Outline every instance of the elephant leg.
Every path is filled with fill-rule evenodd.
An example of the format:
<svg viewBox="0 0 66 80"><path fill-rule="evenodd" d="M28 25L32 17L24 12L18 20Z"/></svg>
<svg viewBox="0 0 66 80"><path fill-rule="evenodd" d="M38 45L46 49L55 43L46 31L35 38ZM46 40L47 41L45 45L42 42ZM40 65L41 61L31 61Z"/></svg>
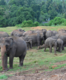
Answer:
<svg viewBox="0 0 66 80"><path fill-rule="evenodd" d="M56 45L54 48L54 52L56 55Z"/></svg>
<svg viewBox="0 0 66 80"><path fill-rule="evenodd" d="M30 41L30 47L32 50L32 41Z"/></svg>
<svg viewBox="0 0 66 80"><path fill-rule="evenodd" d="M44 48L44 51L46 51L46 45Z"/></svg>
<svg viewBox="0 0 66 80"><path fill-rule="evenodd" d="M9 56L9 61L10 69L13 69L13 61L16 51L16 49L14 48L12 48Z"/></svg>
<svg viewBox="0 0 66 80"><path fill-rule="evenodd" d="M20 62L19 66L23 66L23 62L25 57L25 55L23 55L19 57L19 60Z"/></svg>
<svg viewBox="0 0 66 80"><path fill-rule="evenodd" d="M64 50L64 44L62 47L62 50Z"/></svg>
<svg viewBox="0 0 66 80"><path fill-rule="evenodd" d="M13 69L13 57L10 57L9 60L10 69Z"/></svg>
<svg viewBox="0 0 66 80"><path fill-rule="evenodd" d="M37 46L41 45L40 44L40 39L41 38L37 37L37 43L38 45Z"/></svg>
<svg viewBox="0 0 66 80"><path fill-rule="evenodd" d="M38 47L40 45L40 41L38 39L37 45L38 43Z"/></svg>
<svg viewBox="0 0 66 80"><path fill-rule="evenodd" d="M62 44L60 47L60 53L62 50Z"/></svg>
<svg viewBox="0 0 66 80"><path fill-rule="evenodd" d="M19 66L23 66L23 61L25 56L20 56L19 58L20 62Z"/></svg>
<svg viewBox="0 0 66 80"><path fill-rule="evenodd" d="M51 44L49 49L50 53L52 53L52 46Z"/></svg>

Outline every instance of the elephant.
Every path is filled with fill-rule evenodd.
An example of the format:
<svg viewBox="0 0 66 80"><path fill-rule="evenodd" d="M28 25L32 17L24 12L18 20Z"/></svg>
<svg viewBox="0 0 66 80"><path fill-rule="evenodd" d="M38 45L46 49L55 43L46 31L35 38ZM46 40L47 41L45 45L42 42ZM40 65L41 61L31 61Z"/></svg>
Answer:
<svg viewBox="0 0 66 80"><path fill-rule="evenodd" d="M9 37L8 33L1 31L0 32L0 38L7 37Z"/></svg>
<svg viewBox="0 0 66 80"><path fill-rule="evenodd" d="M59 39L61 38L57 38L53 36L48 38L47 37L45 44L44 44L41 46L39 46L39 49L45 48L45 52L46 51L46 47L50 47L51 46L52 48L52 44L54 44L53 40L56 40L57 46L55 46L55 50L61 52L63 47L64 47L63 44L63 40ZM52 52L52 50L49 51ZM46 46L45 47L45 45L46 45Z"/></svg>
<svg viewBox="0 0 66 80"><path fill-rule="evenodd" d="M26 42L27 46L27 50L28 49L32 48L32 40L27 37L20 37Z"/></svg>
<svg viewBox="0 0 66 80"><path fill-rule="evenodd" d="M43 30L36 30L33 32L39 34L40 38L40 44L42 45L44 42L46 38L45 35L47 30L45 29L41 29ZM42 42L43 42L43 43L42 44Z"/></svg>
<svg viewBox="0 0 66 80"><path fill-rule="evenodd" d="M20 37L24 35L23 34L25 31L21 29L17 29L13 31L12 30L11 36L16 36Z"/></svg>
<svg viewBox="0 0 66 80"><path fill-rule="evenodd" d="M61 29L57 32L62 33L60 32L65 33L66 33L66 30L65 29Z"/></svg>
<svg viewBox="0 0 66 80"><path fill-rule="evenodd" d="M57 49L58 47L57 51L61 52L64 46L63 45L63 39L62 41L59 37L57 40Z"/></svg>
<svg viewBox="0 0 66 80"><path fill-rule="evenodd" d="M63 40L63 46L64 46L66 45L66 33L61 33L63 32L56 34L56 37L61 38L59 39ZM63 48L64 51L64 47L63 47Z"/></svg>
<svg viewBox="0 0 66 80"><path fill-rule="evenodd" d="M26 55L27 50L27 46L25 41L21 38L17 37L8 37L0 39L1 52L2 58L2 66L4 71L7 71L8 70L7 63L7 59L9 56L9 65L11 70L13 67L13 61L14 57L19 57L19 62L20 60L19 65L19 66L23 66L23 62Z"/></svg>
<svg viewBox="0 0 66 80"><path fill-rule="evenodd" d="M23 37L27 36L25 35L29 35L35 32L34 31L34 30L31 30L27 31L23 33Z"/></svg>
<svg viewBox="0 0 66 80"><path fill-rule="evenodd" d="M32 46L36 46L35 45L39 46L40 44L40 38L39 34L35 33L31 33L33 34L26 35L24 39L26 41L30 41L30 45L32 49Z"/></svg>
<svg viewBox="0 0 66 80"><path fill-rule="evenodd" d="M54 51L56 54L57 43L57 39L54 39L50 37L51 38L48 38L45 40L44 49L45 47L44 51L46 51L46 48L49 47L50 54L52 51L52 47L54 47Z"/></svg>
<svg viewBox="0 0 66 80"><path fill-rule="evenodd" d="M47 31L45 37L46 35L46 40L49 36L50 37L54 36L59 33L57 31L53 31L49 30Z"/></svg>
<svg viewBox="0 0 66 80"><path fill-rule="evenodd" d="M52 31L54 36L59 33L57 32L59 31L52 30L54 31Z"/></svg>

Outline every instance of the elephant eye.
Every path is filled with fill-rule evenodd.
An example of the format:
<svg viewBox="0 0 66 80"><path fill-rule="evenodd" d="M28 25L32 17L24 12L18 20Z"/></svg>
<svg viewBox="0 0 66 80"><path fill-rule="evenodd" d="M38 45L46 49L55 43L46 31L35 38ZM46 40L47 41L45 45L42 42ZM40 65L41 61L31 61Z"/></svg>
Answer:
<svg viewBox="0 0 66 80"><path fill-rule="evenodd" d="M7 40L5 41L9 43L11 41Z"/></svg>

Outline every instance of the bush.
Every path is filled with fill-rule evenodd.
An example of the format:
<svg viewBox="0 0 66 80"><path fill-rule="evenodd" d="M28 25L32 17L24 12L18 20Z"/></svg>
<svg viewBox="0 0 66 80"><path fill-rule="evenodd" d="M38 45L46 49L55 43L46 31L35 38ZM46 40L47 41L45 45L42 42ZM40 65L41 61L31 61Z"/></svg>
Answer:
<svg viewBox="0 0 66 80"><path fill-rule="evenodd" d="M62 24L63 23L65 19L60 17L55 17L53 21L54 25Z"/></svg>
<svg viewBox="0 0 66 80"><path fill-rule="evenodd" d="M36 23L35 21L33 25L35 26L39 26L39 22L36 21Z"/></svg>
<svg viewBox="0 0 66 80"><path fill-rule="evenodd" d="M39 21L38 23L37 21L33 23L33 22L34 21L30 20L25 21L27 20L24 21L20 24L19 24L15 26L22 27L29 27L38 26L39 25Z"/></svg>
<svg viewBox="0 0 66 80"><path fill-rule="evenodd" d="M46 25L48 26L57 25L66 25L66 19L59 17L55 17L54 19L49 21Z"/></svg>
<svg viewBox="0 0 66 80"><path fill-rule="evenodd" d="M31 20L26 21L25 19L24 23L23 21L21 27L32 27L33 25L33 21Z"/></svg>
<svg viewBox="0 0 66 80"><path fill-rule="evenodd" d="M61 24L64 26L66 26L66 20Z"/></svg>

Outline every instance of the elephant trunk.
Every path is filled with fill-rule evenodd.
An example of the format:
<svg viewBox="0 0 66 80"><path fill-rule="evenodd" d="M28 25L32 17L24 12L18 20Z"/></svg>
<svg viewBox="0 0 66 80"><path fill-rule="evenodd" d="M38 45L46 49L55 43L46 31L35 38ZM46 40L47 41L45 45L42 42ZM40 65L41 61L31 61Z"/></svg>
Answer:
<svg viewBox="0 0 66 80"><path fill-rule="evenodd" d="M5 63L6 65L5 61L6 63L5 56L6 58L5 51L6 53L6 48L7 47L3 46L1 47L1 51L2 63L3 70L5 70Z"/></svg>
<svg viewBox="0 0 66 80"><path fill-rule="evenodd" d="M45 45L41 45L43 46L39 46L38 49L41 49L45 47Z"/></svg>

